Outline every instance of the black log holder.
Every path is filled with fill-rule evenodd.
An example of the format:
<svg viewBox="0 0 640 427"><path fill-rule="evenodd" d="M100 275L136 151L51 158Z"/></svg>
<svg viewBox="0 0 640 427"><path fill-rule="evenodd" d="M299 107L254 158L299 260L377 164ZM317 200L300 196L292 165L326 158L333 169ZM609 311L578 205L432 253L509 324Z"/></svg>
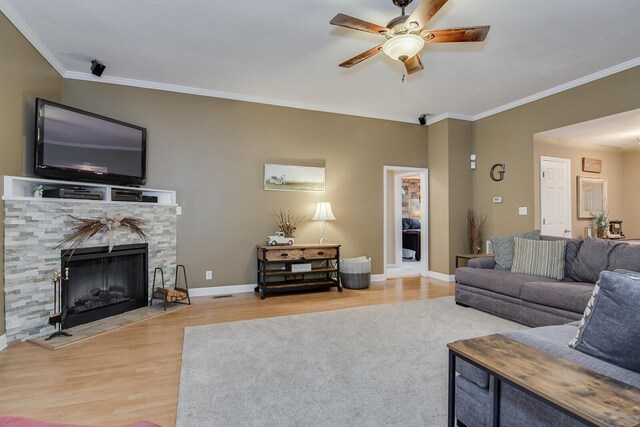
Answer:
<svg viewBox="0 0 640 427"><path fill-rule="evenodd" d="M57 330L44 340L49 340L60 336L71 337L72 334L62 330L62 325L66 316L66 310L63 309L62 304L62 281L63 279L58 268L55 268L53 272L53 279L52 279L54 290L54 305L53 312L49 318L49 324L53 325ZM65 279L68 279L68 268L65 268Z"/></svg>
<svg viewBox="0 0 640 427"><path fill-rule="evenodd" d="M167 288L165 284L164 273L163 269L159 267L154 268L153 282L151 296L149 300L149 306L152 306L154 299L161 299L163 302L165 312L167 308L167 302L191 305L190 297L187 279L186 269L184 265L178 264L176 267L176 275L174 289L181 292L187 296L178 300L168 301L166 292ZM180 274L180 270L182 273L184 283L184 287L178 286L178 281ZM156 284L157 272L159 276L161 287L156 288Z"/></svg>

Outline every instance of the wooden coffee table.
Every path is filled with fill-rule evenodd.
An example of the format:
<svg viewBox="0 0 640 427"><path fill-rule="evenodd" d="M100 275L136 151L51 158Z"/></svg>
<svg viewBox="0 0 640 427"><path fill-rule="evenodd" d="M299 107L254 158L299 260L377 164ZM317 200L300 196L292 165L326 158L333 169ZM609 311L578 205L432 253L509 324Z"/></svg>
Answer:
<svg viewBox="0 0 640 427"><path fill-rule="evenodd" d="M493 427L500 425L500 384L504 382L576 419L593 426L640 426L640 390L561 358L556 357L501 335L491 335L483 337L449 343L449 407L448 426L455 426L455 386L456 358L459 358L489 373L495 379L489 383L493 404L491 415Z"/></svg>

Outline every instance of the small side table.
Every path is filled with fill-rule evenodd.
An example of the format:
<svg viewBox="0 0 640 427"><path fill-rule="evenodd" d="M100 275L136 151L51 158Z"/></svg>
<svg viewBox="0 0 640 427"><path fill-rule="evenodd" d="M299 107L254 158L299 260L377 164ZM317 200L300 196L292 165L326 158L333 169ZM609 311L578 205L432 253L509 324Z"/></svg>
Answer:
<svg viewBox="0 0 640 427"><path fill-rule="evenodd" d="M456 254L456 268L458 268L460 259L466 259L467 261L472 259L493 256L493 254L488 254L484 253L486 254Z"/></svg>

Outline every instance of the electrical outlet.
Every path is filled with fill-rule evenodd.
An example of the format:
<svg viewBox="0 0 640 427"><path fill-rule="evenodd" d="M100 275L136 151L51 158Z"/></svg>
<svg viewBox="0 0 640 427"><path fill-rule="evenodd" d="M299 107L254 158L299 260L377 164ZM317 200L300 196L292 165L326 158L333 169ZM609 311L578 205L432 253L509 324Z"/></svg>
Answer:
<svg viewBox="0 0 640 427"><path fill-rule="evenodd" d="M206 280L212 280L213 273L210 269L209 271L206 271L206 277L205 275Z"/></svg>
<svg viewBox="0 0 640 427"><path fill-rule="evenodd" d="M181 206L177 206L176 210L176 214L178 215L182 215L182 208Z"/></svg>
<svg viewBox="0 0 640 427"><path fill-rule="evenodd" d="M519 215L524 216L526 216L528 214L528 210L527 207L519 207Z"/></svg>

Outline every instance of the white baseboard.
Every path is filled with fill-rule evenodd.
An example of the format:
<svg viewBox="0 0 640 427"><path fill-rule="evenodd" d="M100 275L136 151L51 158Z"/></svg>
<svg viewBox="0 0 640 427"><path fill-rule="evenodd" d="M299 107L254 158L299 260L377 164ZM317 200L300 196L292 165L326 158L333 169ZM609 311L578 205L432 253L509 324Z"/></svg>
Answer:
<svg viewBox="0 0 640 427"><path fill-rule="evenodd" d="M7 345L6 334L2 334L4 335L0 336L0 351L1 351L7 347Z"/></svg>
<svg viewBox="0 0 640 427"><path fill-rule="evenodd" d="M247 284L245 285L239 285L219 286L215 287L193 288L189 289L189 293L191 297L207 296L228 295L243 293L254 292L255 284Z"/></svg>
<svg viewBox="0 0 640 427"><path fill-rule="evenodd" d="M451 282L455 281L455 275L448 275L441 273L430 271L429 276L435 279Z"/></svg>

